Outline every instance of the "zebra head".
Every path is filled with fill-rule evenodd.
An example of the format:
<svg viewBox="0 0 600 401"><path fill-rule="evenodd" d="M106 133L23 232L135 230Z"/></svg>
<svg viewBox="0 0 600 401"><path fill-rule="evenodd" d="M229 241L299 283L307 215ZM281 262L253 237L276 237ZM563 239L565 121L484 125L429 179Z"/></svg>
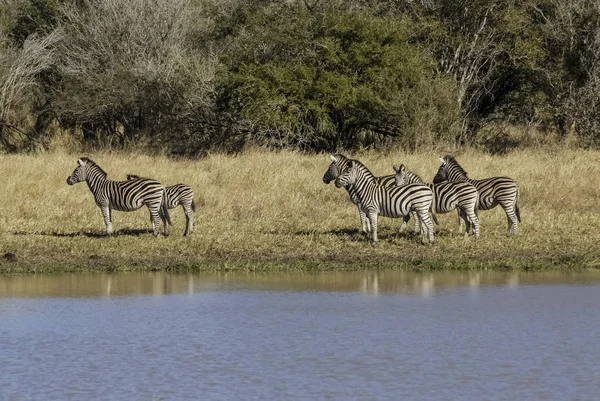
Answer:
<svg viewBox="0 0 600 401"><path fill-rule="evenodd" d="M461 181L467 179L467 174L463 168L459 165L455 158L449 155L447 155L439 159L441 164L436 175L433 180L433 183L436 184L440 183L444 181Z"/></svg>
<svg viewBox="0 0 600 401"><path fill-rule="evenodd" d="M347 167L349 159L343 155L339 154L334 155L329 155L332 161L323 177L323 183L328 184L333 180L339 177L340 175Z"/></svg>
<svg viewBox="0 0 600 401"><path fill-rule="evenodd" d="M87 169L87 165L90 160L86 158L81 158L77 160L78 165L71 175L67 179L67 185L73 185L80 182L87 180L87 176L88 174Z"/></svg>
<svg viewBox="0 0 600 401"><path fill-rule="evenodd" d="M348 160L347 167L342 174L337 177L335 181L336 188L347 187L355 183L358 177L357 163L351 160Z"/></svg>
<svg viewBox="0 0 600 401"><path fill-rule="evenodd" d="M407 177L407 170L403 163L399 167L393 166L393 168L396 173L394 179L395 177L395 185L398 186L402 186L408 184Z"/></svg>

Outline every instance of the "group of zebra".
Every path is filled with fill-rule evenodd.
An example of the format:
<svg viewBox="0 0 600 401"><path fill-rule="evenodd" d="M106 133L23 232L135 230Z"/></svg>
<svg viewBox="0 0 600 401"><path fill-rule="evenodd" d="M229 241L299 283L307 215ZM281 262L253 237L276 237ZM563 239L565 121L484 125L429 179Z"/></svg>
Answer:
<svg viewBox="0 0 600 401"><path fill-rule="evenodd" d="M457 210L459 219L459 234L464 221L466 236L472 231L475 236L479 238L480 228L478 210L489 210L500 204L507 216L509 234L516 234L520 217L518 202L519 198L519 187L516 181L507 177L495 177L477 180L469 178L466 171L461 167L454 157L447 155L440 159L441 164L432 183L427 183L403 165L393 167L396 174L377 177L361 162L340 154L330 155L332 161L323 177L324 184L328 184L335 179L336 188L345 187L352 202L357 205L363 233L372 234L372 241L377 242L377 215L394 218L403 218L403 229L411 216L415 219L415 232L421 232L421 243L434 242L434 228L428 212L431 212L434 222L438 224L436 214L442 214Z"/></svg>
<svg viewBox="0 0 600 401"><path fill-rule="evenodd" d="M95 201L103 215L108 236L113 233L112 221L112 209L127 212L136 210L146 205L149 210L155 237L159 234L159 223L163 222L165 236L169 234L169 226L171 222L168 210L182 205L186 218L185 237L193 232L193 214L195 210L194 195L192 188L184 184L179 184L165 187L159 181L130 174L125 181L112 181L107 179L107 173L97 164L89 158L83 157L77 160L77 167L67 179L67 184L71 185L86 181L94 197Z"/></svg>
<svg viewBox="0 0 600 401"><path fill-rule="evenodd" d="M500 204L507 216L509 233L516 234L520 216L519 205L519 187L516 181L507 177L495 177L478 180L470 179L465 171L451 155L440 158L441 165L432 183L427 183L403 165L394 168L395 174L376 178L366 166L359 161L338 154L330 156L332 161L322 179L327 184L334 180L337 188L343 187L348 191L351 201L357 205L363 232L371 234L373 241L377 242L377 215L404 219L403 229L412 214L416 232L420 232L422 243L434 241L434 229L429 213L431 212L434 222L438 224L436 215L458 210L460 233L464 222L466 236L472 231L477 238L480 232L478 210L489 210ZM104 218L107 234L112 234L112 210L125 211L134 211L145 205L149 210L155 237L159 234L160 221L164 226L164 235L168 235L171 222L168 210L182 205L186 218L185 237L193 232L193 215L195 211L194 192L188 185L181 184L165 187L159 181L129 174L126 181L112 181L107 179L107 173L91 159L83 157L77 160L77 167L67 179L68 185L86 181Z"/></svg>

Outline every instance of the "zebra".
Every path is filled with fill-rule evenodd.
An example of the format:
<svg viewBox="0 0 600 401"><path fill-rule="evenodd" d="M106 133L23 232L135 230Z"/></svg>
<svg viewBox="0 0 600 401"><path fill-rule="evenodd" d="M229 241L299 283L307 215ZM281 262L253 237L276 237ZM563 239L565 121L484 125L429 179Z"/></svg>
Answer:
<svg viewBox="0 0 600 401"><path fill-rule="evenodd" d="M349 158L341 154L334 155L330 155L331 162L323 177L323 181L326 185L337 179L348 167L348 163L355 160ZM369 220L361 208L357 197L353 185L344 186L349 195L351 202L357 206L362 230L366 234L371 233L371 228ZM375 177L378 184L390 187L394 185L395 181L395 175L386 175L388 176ZM401 230L405 227L410 216L405 216ZM417 231L418 226L418 222L415 222L415 231Z"/></svg>
<svg viewBox="0 0 600 401"><path fill-rule="evenodd" d="M478 216L478 193L476 187L466 182L444 182L436 184L426 183L418 175L407 169L403 163L399 167L394 166L396 185L400 186L413 183L426 185L433 191L432 214L436 223L435 213L441 214L448 213L455 209L458 211L459 221L459 234L462 230L462 221L464 220L466 228L465 235L468 235L472 222L474 235L479 238L480 228Z"/></svg>
<svg viewBox="0 0 600 401"><path fill-rule="evenodd" d="M72 185L85 181L93 194L96 202L103 215L108 236L113 233L112 220L112 210L125 211L134 211L146 204L150 212L154 235L158 237L158 229L161 219L164 225L164 235L169 236L168 225L171 223L166 202L166 195L163 184L155 180L144 178L139 178L126 181L111 181L106 178L107 174L102 168L89 158L83 157L77 160L77 167L67 179L67 184Z"/></svg>
<svg viewBox="0 0 600 401"><path fill-rule="evenodd" d="M194 231L193 226L193 213L197 210L195 209L194 192L190 186L180 183L174 185L165 187L166 199L166 204L168 209L173 209L180 205L182 206L186 217L186 228L183 236L188 236ZM131 174L127 174L127 180L140 179L140 176Z"/></svg>
<svg viewBox="0 0 600 401"><path fill-rule="evenodd" d="M431 207L433 197L433 193L429 187L419 184L412 184L401 186L387 187L377 182L376 177L361 162L349 159L346 170L334 181L337 188L353 185L353 193L357 203L369 220L372 230L372 241L377 243L377 216L381 215L387 217L398 218L406 216L411 212L415 212L420 225L421 242L426 243L427 238L431 244L434 240L433 226L428 213Z"/></svg>
<svg viewBox="0 0 600 401"><path fill-rule="evenodd" d="M453 156L447 155L439 159L441 164L433 181L435 184L445 181L460 181L467 182L473 185L477 188L479 195L479 210L489 210L499 205L503 208L507 216L508 224L508 234L517 234L518 228L518 223L521 221L518 203L519 199L519 185L514 179L507 177L494 177L478 180L469 178L466 171L460 166Z"/></svg>

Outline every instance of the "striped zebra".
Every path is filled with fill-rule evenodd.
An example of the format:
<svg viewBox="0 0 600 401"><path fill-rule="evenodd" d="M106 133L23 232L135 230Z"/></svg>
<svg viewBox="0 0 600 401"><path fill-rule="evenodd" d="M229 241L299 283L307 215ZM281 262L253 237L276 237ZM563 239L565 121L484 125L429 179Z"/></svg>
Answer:
<svg viewBox="0 0 600 401"><path fill-rule="evenodd" d="M440 159L441 164L433 181L436 184L445 181L462 181L467 182L475 186L479 193L479 204L478 208L481 210L489 210L499 205L503 208L507 216L508 224L508 233L517 234L518 228L518 223L521 221L518 203L519 197L519 187L516 181L508 177L493 177L479 180L471 179L467 176L467 173L452 156L447 155Z"/></svg>
<svg viewBox="0 0 600 401"><path fill-rule="evenodd" d="M144 178L133 179L128 181L111 181L106 178L106 172L89 158L81 157L77 162L77 167L67 179L67 184L71 185L85 181L94 196L96 204L100 207L105 222L107 234L111 235L113 231L112 222L112 210L125 211L134 211L146 204L150 212L154 235L157 236L161 219L164 225L164 236L168 235L168 227L171 223L166 203L166 195L163 185L155 180Z"/></svg>
<svg viewBox="0 0 600 401"><path fill-rule="evenodd" d="M349 161L357 161L340 154L335 155L329 155L332 161L329 166L323 177L323 181L326 185L337 179L348 167ZM366 234L371 233L371 228L369 220L359 205L359 200L355 192L353 185L343 186L348 192L351 202L357 206L362 230ZM378 184L390 187L394 185L395 181L395 175L386 175L388 176L375 177ZM406 226L409 216L406 216L401 230ZM416 222L416 227L418 227L418 223Z"/></svg>
<svg viewBox="0 0 600 401"><path fill-rule="evenodd" d="M394 218L402 218L415 211L420 225L422 243L433 242L434 238L433 226L428 213L431 207L433 196L431 189L425 185L417 184L389 187L378 183L376 178L360 161L350 160L345 171L334 181L337 188L353 185L354 196L356 197L357 203L369 220L372 230L372 236L373 242L377 242L377 215Z"/></svg>
<svg viewBox="0 0 600 401"><path fill-rule="evenodd" d="M173 209L180 205L182 206L186 217L186 228L183 236L188 236L194 231L193 226L193 214L195 211L195 207L194 194L193 189L189 186L181 183L165 187L166 199L166 204L168 209ZM131 174L127 174L127 180L140 179L140 176Z"/></svg>
<svg viewBox="0 0 600 401"><path fill-rule="evenodd" d="M400 186L414 183L426 185L433 191L432 213L436 213L441 214L448 213L456 209L458 211L459 225L459 234L462 230L462 222L464 219L466 230L464 235L468 235L472 223L475 236L479 238L480 230L477 205L478 203L478 193L476 187L466 182L444 182L436 184L425 183L420 176L407 169L405 165L401 164L398 168L394 165L396 184Z"/></svg>

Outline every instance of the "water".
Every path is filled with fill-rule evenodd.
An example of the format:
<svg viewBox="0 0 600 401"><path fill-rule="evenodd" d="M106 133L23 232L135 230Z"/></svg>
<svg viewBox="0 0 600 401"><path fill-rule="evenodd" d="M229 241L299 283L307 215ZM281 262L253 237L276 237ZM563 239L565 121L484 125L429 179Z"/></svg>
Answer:
<svg viewBox="0 0 600 401"><path fill-rule="evenodd" d="M186 275L152 274L86 274L43 276L0 277L0 400L368 400L596 400L600 394L600 272L576 273L483 273L339 272L335 273Z"/></svg>

